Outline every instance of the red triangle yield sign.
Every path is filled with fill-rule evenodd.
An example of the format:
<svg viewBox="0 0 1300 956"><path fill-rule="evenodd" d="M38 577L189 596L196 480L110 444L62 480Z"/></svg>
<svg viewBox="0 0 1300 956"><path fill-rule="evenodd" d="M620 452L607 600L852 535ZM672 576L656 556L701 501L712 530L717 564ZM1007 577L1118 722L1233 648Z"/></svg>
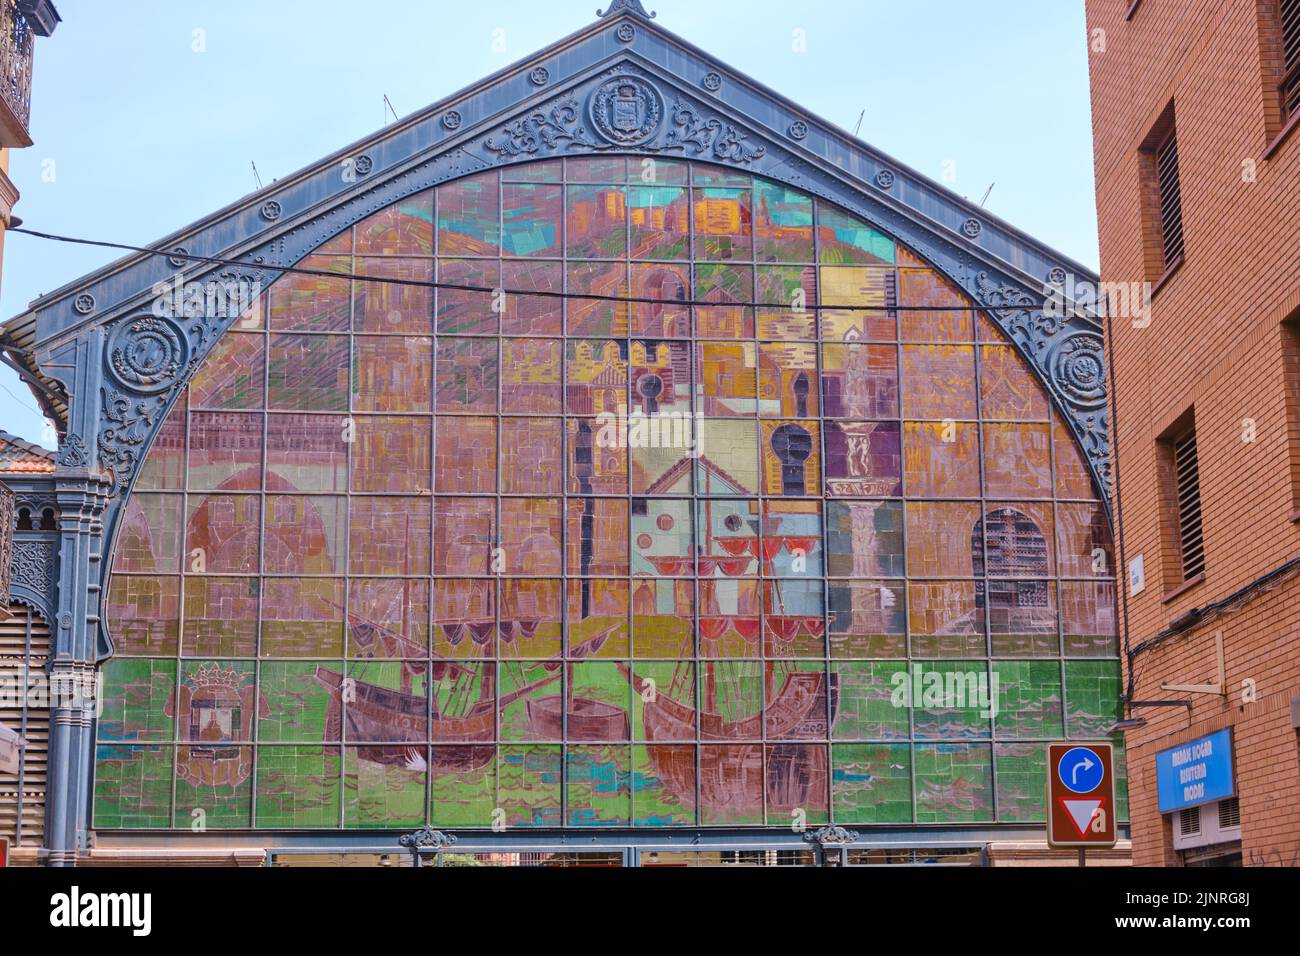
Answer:
<svg viewBox="0 0 1300 956"><path fill-rule="evenodd" d="M1062 798L1061 802L1081 836L1086 837L1088 827L1102 802L1100 799L1070 799Z"/></svg>

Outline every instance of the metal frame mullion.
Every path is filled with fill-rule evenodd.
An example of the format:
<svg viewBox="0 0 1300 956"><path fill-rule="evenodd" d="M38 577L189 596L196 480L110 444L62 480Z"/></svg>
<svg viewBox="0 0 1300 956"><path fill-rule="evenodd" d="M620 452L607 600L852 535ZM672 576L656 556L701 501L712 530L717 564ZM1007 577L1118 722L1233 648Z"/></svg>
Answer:
<svg viewBox="0 0 1300 956"><path fill-rule="evenodd" d="M437 579L436 575L437 533L436 483L437 395L438 308L440 291L436 284L439 279L438 238L439 207L438 200L439 189L432 189L430 195L432 232L431 237L431 271L435 284L430 290L429 303L429 319L431 376L428 424L430 441L429 488L430 525L429 532L429 562L427 587L428 601L426 653L426 791L424 809L425 825L433 825L433 777L434 759L433 708L436 692L433 667L436 638L436 623Z"/></svg>
<svg viewBox="0 0 1300 956"><path fill-rule="evenodd" d="M270 410L269 393L270 371L270 334L269 293L260 298L258 307L261 312L261 334L263 347L263 382L261 463L258 494L259 516L257 567L257 607L254 617L255 636L254 641L254 681L256 700L262 700L262 686L261 677L263 665L263 604L265 579L261 574L265 566L266 506L266 478L269 465L269 424ZM254 713L252 743L252 791L251 795L250 826L257 829L257 800L260 765L260 719Z"/></svg>
<svg viewBox="0 0 1300 956"><path fill-rule="evenodd" d="M983 404L982 354L978 331L978 311L972 307L970 313L976 411L977 445L980 475L979 500L982 554L981 560L984 589L985 678L991 693L993 660L990 571L988 543L988 519L989 515L987 483L986 426ZM995 752L996 720L992 713L987 721L989 765L990 770L992 822L996 822L999 814Z"/></svg>

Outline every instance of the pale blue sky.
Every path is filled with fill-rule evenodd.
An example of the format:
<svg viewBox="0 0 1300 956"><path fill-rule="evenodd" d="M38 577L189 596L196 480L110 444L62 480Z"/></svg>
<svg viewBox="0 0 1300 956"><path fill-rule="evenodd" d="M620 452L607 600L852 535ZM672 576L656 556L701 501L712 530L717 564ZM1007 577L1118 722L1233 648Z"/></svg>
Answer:
<svg viewBox="0 0 1300 956"><path fill-rule="evenodd" d="M52 38L37 40L31 130L36 146L12 153L10 176L23 195L15 211L31 229L147 245L255 189L251 161L268 184L381 127L386 93L402 117L588 24L608 0L478 0L474 3L415 0L56 0L63 20ZM818 114L852 131L864 109L860 137L936 180L955 172L949 187L977 202L994 182L987 209L1094 269L1098 264L1083 0L709 0L645 0L662 25ZM0 319L18 314L31 299L113 259L112 251L59 245L16 234L6 237ZM44 436L34 400L12 372L0 366L0 427L36 442ZM806 37L806 53L793 50L796 29ZM504 52L493 48L497 30L504 31Z"/></svg>

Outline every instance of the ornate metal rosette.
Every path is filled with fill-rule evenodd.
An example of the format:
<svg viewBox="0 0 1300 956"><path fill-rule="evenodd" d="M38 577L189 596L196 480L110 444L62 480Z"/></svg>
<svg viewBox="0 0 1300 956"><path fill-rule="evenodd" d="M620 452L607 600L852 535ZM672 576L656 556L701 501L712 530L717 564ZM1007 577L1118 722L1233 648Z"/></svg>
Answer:
<svg viewBox="0 0 1300 956"><path fill-rule="evenodd" d="M457 110L448 110L441 118L442 125L448 130L453 131L457 129L462 125L463 121L462 115Z"/></svg>
<svg viewBox="0 0 1300 956"><path fill-rule="evenodd" d="M371 172L373 168L373 160L368 154L362 154L355 159L353 163L353 168L357 175L364 176Z"/></svg>
<svg viewBox="0 0 1300 956"><path fill-rule="evenodd" d="M537 67L530 72L529 77L530 81L534 86L541 87L546 85L550 79L549 71L544 67Z"/></svg>
<svg viewBox="0 0 1300 956"><path fill-rule="evenodd" d="M1053 381L1068 401L1080 407L1091 408L1101 406L1106 401L1106 378L1103 340L1100 335L1090 332L1078 332L1064 338L1053 347L1048 362L1048 369Z"/></svg>
<svg viewBox="0 0 1300 956"><path fill-rule="evenodd" d="M606 82L594 90L588 102L588 112L594 129L603 138L616 145L630 147L646 143L658 133L664 119L664 102L661 94L652 84L638 77L620 76Z"/></svg>
<svg viewBox="0 0 1300 956"><path fill-rule="evenodd" d="M189 264L188 251L184 246L177 246L172 251L173 254L168 256L168 262L174 267L181 268Z"/></svg>
<svg viewBox="0 0 1300 956"><path fill-rule="evenodd" d="M630 43L635 39L636 33L635 27L629 23L624 23L617 28L616 35L619 40L624 43Z"/></svg>
<svg viewBox="0 0 1300 956"><path fill-rule="evenodd" d="M273 200L269 200L261 206L260 213L263 218L269 221L274 221L279 219L283 212L282 205L277 201Z"/></svg>
<svg viewBox="0 0 1300 956"><path fill-rule="evenodd" d="M1046 278L1049 284L1059 287L1063 287L1067 278L1067 271L1062 267L1058 266L1052 268L1048 273Z"/></svg>
<svg viewBox="0 0 1300 956"><path fill-rule="evenodd" d="M807 124L801 121L794 121L789 128L789 134L792 139L799 140L805 139L808 134L808 128Z"/></svg>
<svg viewBox="0 0 1300 956"><path fill-rule="evenodd" d="M171 319L149 315L129 319L117 325L110 335L108 345L109 367L114 378L124 387L138 393L150 394L162 391L169 387L189 362L189 344L186 335Z"/></svg>
<svg viewBox="0 0 1300 956"><path fill-rule="evenodd" d="M701 84L705 90L712 92L716 92L721 88L722 82L722 76L716 72L709 72L702 79Z"/></svg>
<svg viewBox="0 0 1300 956"><path fill-rule="evenodd" d="M456 843L458 839L455 834L449 834L426 826L413 833L401 835L398 840L399 845L409 848L444 848Z"/></svg>
<svg viewBox="0 0 1300 956"><path fill-rule="evenodd" d="M982 225L976 218L969 218L963 222L961 229L962 233L969 238L973 239L979 236L982 231Z"/></svg>
<svg viewBox="0 0 1300 956"><path fill-rule="evenodd" d="M807 842L817 843L823 846L842 846L851 844L857 841L860 836L858 832L838 825L827 825L815 831L805 831L802 838Z"/></svg>
<svg viewBox="0 0 1300 956"><path fill-rule="evenodd" d="M87 315L94 311L96 304L94 296L89 293L83 293L76 296L73 302L73 309L78 313L82 315Z"/></svg>
<svg viewBox="0 0 1300 956"><path fill-rule="evenodd" d="M891 188L895 181L896 177L893 171L886 169L882 169L877 172L874 178L877 186L882 189L887 189Z"/></svg>

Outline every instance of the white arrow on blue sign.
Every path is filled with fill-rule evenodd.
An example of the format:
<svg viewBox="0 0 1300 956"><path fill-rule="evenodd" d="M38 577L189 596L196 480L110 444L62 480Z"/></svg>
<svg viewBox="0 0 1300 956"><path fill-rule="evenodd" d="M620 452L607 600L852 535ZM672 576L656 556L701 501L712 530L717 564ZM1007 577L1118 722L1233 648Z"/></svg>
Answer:
<svg viewBox="0 0 1300 956"><path fill-rule="evenodd" d="M1082 794L1093 792L1102 783L1104 775L1103 764L1094 751L1088 748L1076 747L1066 752L1059 761L1057 771L1062 784L1073 792Z"/></svg>

